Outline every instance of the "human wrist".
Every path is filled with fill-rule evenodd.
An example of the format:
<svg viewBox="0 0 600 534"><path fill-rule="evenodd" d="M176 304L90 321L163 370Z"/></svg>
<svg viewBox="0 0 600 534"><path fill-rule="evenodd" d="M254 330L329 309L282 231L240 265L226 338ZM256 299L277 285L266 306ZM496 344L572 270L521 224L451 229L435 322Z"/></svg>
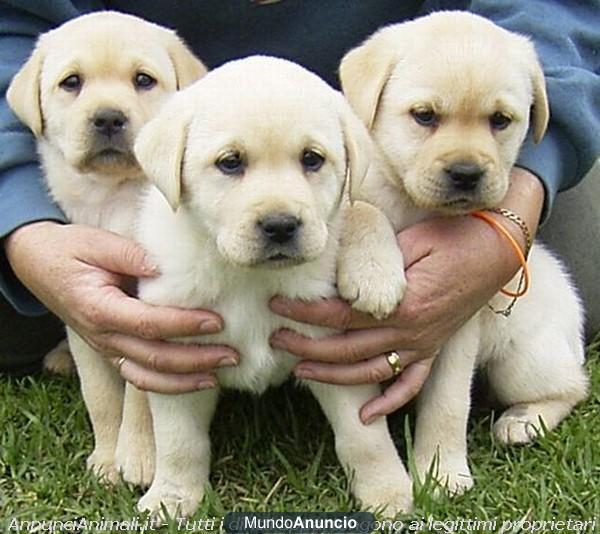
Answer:
<svg viewBox="0 0 600 534"><path fill-rule="evenodd" d="M533 237L535 236L539 225L544 203L545 190L539 178L534 174L524 168L514 167L511 172L510 179L510 186L506 196L498 207L507 209L515 213L524 221Z"/></svg>
<svg viewBox="0 0 600 534"><path fill-rule="evenodd" d="M530 247L531 241L535 236L539 223L544 201L544 188L538 177L525 169L514 168L511 174L511 183L506 196L495 210L486 210L487 215L507 230L520 246L521 250L526 254Z"/></svg>
<svg viewBox="0 0 600 534"><path fill-rule="evenodd" d="M57 221L49 220L42 220L33 222L20 226L10 233L3 241L4 249L8 260L12 267L19 248L20 244L26 239L44 229L61 226L63 225Z"/></svg>

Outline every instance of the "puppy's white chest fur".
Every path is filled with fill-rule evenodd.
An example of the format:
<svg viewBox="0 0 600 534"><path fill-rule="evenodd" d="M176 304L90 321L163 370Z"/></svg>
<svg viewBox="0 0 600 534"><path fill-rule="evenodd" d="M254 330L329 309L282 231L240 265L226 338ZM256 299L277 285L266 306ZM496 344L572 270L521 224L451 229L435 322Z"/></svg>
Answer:
<svg viewBox="0 0 600 534"><path fill-rule="evenodd" d="M205 229L182 207L174 214L158 190L152 188L142 207L137 236L162 273L158 278L141 281L139 291L141 298L150 303L183 307L210 309L224 317L225 329L220 334L186 338L181 340L186 343L219 344L231 346L240 353L240 363L233 368L218 369L217 373L220 386L261 393L269 386L282 383L293 369L298 359L285 352L273 350L268 343L271 334L281 328L290 328L309 336L323 335L329 330L297 323L278 316L269 310L269 300L276 295L310 300L334 295L335 260L337 247L334 238L323 254L315 261L297 266L280 269L241 267L226 261Z"/></svg>

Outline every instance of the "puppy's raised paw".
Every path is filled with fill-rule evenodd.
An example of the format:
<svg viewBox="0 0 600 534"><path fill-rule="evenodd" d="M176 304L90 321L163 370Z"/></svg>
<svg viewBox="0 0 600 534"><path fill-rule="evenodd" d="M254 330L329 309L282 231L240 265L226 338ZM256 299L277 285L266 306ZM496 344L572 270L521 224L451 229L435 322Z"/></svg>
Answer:
<svg viewBox="0 0 600 534"><path fill-rule="evenodd" d="M364 202L358 201L346 208L344 216L344 226L338 259L337 285L340 296L351 304L354 309L370 314L377 319L382 319L390 315L396 308L402 299L406 286L402 255L396 241L395 235L388 221L380 210Z"/></svg>
<svg viewBox="0 0 600 534"><path fill-rule="evenodd" d="M344 253L339 262L337 283L340 296L351 304L354 309L371 315L379 320L386 318L394 311L402 299L406 288L406 280L402 266L402 258L394 258L396 251L391 250L383 254L377 254L372 257L368 257L368 251L349 250ZM384 258L386 254L390 258Z"/></svg>

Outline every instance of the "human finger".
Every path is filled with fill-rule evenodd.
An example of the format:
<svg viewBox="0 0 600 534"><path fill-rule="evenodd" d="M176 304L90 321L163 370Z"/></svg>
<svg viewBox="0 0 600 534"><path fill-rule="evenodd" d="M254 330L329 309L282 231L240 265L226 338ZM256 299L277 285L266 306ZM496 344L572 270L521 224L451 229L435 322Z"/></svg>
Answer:
<svg viewBox="0 0 600 534"><path fill-rule="evenodd" d="M382 354L372 358L351 364L335 364L306 361L301 362L294 370L295 376L300 379L306 379L321 382L345 385L351 385L373 383L380 383L395 377L395 372L387 358L387 354ZM400 359L400 368L405 367L413 359L408 352L401 352L395 351L398 355Z"/></svg>
<svg viewBox="0 0 600 534"><path fill-rule="evenodd" d="M104 287L105 296L100 305L92 306L88 318L90 330L112 331L148 339L163 339L205 334L213 334L222 330L224 321L216 314L206 310L180 308L168 306L158 306L147 303L123 293L117 286Z"/></svg>
<svg viewBox="0 0 600 534"><path fill-rule="evenodd" d="M366 359L392 350L396 347L401 346L410 349L399 335L398 330L390 327L381 327L362 330L354 330L340 333L320 338L310 338L288 329L280 329L271 336L271 346L277 349L285 350L305 359L329 363L351 363Z"/></svg>
<svg viewBox="0 0 600 534"><path fill-rule="evenodd" d="M368 314L356 311L346 302L340 298L323 299L309 302L277 296L270 301L270 307L272 311L287 318L300 322L321 326L331 327L340 330L346 330L368 328L379 326L384 323L378 321Z"/></svg>
<svg viewBox="0 0 600 534"><path fill-rule="evenodd" d="M147 256L146 252L140 244L132 240L111 232L94 229L84 239L93 240L85 250L85 254L79 257L80 261L105 269L114 273L127 275L135 277L147 277L156 276L159 272L158 268Z"/></svg>
<svg viewBox="0 0 600 534"><path fill-rule="evenodd" d="M429 375L435 357L430 358L420 360L407 366L391 385L386 388L382 395L371 400L364 405L360 411L360 419L365 424L370 424L378 417L392 413L406 404L418 395Z"/></svg>
<svg viewBox="0 0 600 534"><path fill-rule="evenodd" d="M101 339L102 351L115 355L123 356L145 368L156 372L178 374L195 373L212 370L216 368L233 366L239 364L239 356L232 348L222 345L204 345L148 340L120 334L110 334Z"/></svg>
<svg viewBox="0 0 600 534"><path fill-rule="evenodd" d="M213 388L217 386L217 380L215 376L207 373L183 374L169 374L156 372L142 366L131 360L127 359L121 360L115 358L121 375L126 380L134 385L140 390L166 394L180 394L192 392L200 390Z"/></svg>

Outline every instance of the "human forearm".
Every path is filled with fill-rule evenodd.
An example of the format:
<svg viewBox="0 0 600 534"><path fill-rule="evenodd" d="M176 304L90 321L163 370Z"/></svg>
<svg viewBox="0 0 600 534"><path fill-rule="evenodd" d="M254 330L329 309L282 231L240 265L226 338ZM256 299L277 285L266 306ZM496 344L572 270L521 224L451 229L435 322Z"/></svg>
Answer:
<svg viewBox="0 0 600 534"><path fill-rule="evenodd" d="M51 200L48 195L37 164L18 166L0 175L0 291L13 306L21 313L28 315L38 315L45 312L44 308L39 302L20 282L12 270L5 254L4 244L5 238L18 228L42 220L52 220L62 222L67 222L65 216Z"/></svg>
<svg viewBox="0 0 600 534"><path fill-rule="evenodd" d="M498 207L507 209L521 219L527 227L532 238L537 232L544 203L544 188L538 177L524 169L515 167L511 173L511 182L507 194ZM500 276L499 280L511 278L520 266L517 256L502 236L488 225L489 240L498 241L496 254L498 255L497 270ZM522 250L526 249L526 236L519 226L500 214L491 211L489 215L498 221L503 227L507 229L520 245ZM493 238L491 232L496 234Z"/></svg>

